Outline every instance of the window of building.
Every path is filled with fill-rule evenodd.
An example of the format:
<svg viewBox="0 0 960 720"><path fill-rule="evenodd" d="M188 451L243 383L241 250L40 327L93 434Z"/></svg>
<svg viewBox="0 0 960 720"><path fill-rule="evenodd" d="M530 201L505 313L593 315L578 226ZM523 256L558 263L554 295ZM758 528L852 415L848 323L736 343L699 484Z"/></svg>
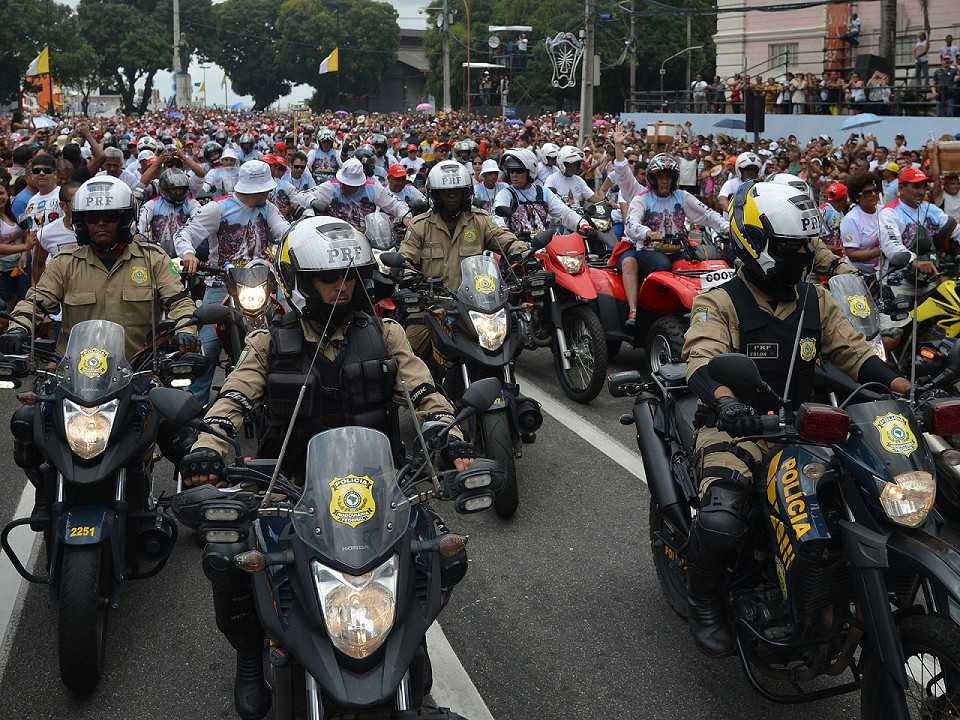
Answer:
<svg viewBox="0 0 960 720"><path fill-rule="evenodd" d="M798 63L799 42L789 42L787 43L780 43L768 44L768 62L769 66L768 73L785 72Z"/></svg>

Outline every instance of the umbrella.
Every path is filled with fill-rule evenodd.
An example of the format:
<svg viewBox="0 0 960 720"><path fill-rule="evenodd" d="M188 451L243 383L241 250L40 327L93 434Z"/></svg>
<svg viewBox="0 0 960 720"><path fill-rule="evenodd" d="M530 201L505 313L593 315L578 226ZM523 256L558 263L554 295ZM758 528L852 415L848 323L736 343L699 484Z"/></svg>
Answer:
<svg viewBox="0 0 960 720"><path fill-rule="evenodd" d="M334 112L334 114L339 117L345 117L349 116L349 112L345 110L339 110Z"/></svg>
<svg viewBox="0 0 960 720"><path fill-rule="evenodd" d="M849 117L842 123L841 130L847 131L881 123L883 121L878 116L872 113L861 113Z"/></svg>
<svg viewBox="0 0 960 720"><path fill-rule="evenodd" d="M732 129L741 130L745 130L745 122L746 121L734 118L726 118L719 121L712 126L715 128Z"/></svg>
<svg viewBox="0 0 960 720"><path fill-rule="evenodd" d="M229 105L229 109L235 111L236 111L240 110L244 108L244 103L242 102L236 102L234 103Z"/></svg>
<svg viewBox="0 0 960 720"><path fill-rule="evenodd" d="M507 124L514 127L521 127L525 124L522 120L514 118L507 120Z"/></svg>
<svg viewBox="0 0 960 720"><path fill-rule="evenodd" d="M434 108L432 104L428 103L421 103L416 106L416 111L427 112L433 112Z"/></svg>
<svg viewBox="0 0 960 720"><path fill-rule="evenodd" d="M562 126L569 126L572 122L569 116L565 115L561 115L563 116L558 117L556 123Z"/></svg>
<svg viewBox="0 0 960 720"><path fill-rule="evenodd" d="M593 126L602 127L608 126L610 124L608 120L602 119L597 119L592 122Z"/></svg>

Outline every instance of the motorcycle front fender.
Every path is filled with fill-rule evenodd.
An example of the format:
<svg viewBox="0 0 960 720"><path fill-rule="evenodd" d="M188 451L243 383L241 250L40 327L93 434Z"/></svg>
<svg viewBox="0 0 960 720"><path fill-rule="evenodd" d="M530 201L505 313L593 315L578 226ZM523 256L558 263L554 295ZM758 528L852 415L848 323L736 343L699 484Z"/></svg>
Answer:
<svg viewBox="0 0 960 720"><path fill-rule="evenodd" d="M587 268L575 275L560 271L555 271L555 285L571 293L577 297L588 301L596 299L597 292Z"/></svg>
<svg viewBox="0 0 960 720"><path fill-rule="evenodd" d="M921 528L910 532L895 532L890 535L887 542L887 551L890 567L894 571L915 574L931 582L938 613L949 618L960 626L960 550L925 529Z"/></svg>

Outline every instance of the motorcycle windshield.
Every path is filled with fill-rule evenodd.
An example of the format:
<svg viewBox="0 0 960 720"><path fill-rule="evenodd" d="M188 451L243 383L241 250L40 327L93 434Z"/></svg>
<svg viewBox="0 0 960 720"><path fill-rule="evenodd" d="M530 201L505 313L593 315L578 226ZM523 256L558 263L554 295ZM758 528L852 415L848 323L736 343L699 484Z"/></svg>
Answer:
<svg viewBox="0 0 960 720"><path fill-rule="evenodd" d="M835 276L829 279L828 286L832 296L836 301L855 330L863 333L866 338L873 338L879 331L879 316L877 307L874 299L870 293L863 278L855 274L845 274Z"/></svg>
<svg viewBox="0 0 960 720"><path fill-rule="evenodd" d="M392 223L389 217L378 210L370 214L365 219L365 234L372 248L385 251L390 249L394 246Z"/></svg>
<svg viewBox="0 0 960 720"><path fill-rule="evenodd" d="M56 370L57 384L71 397L85 406L92 406L100 403L130 383L133 373L125 355L125 333L121 325L105 320L91 320L76 324L70 333L65 353Z"/></svg>
<svg viewBox="0 0 960 720"><path fill-rule="evenodd" d="M262 262L255 262L242 267L235 266L230 268L229 272L234 283L247 287L256 287L265 284L270 277L271 271L269 266Z"/></svg>
<svg viewBox="0 0 960 720"><path fill-rule="evenodd" d="M851 419L851 424L860 431L852 436L853 442L862 446L863 450L853 452L876 472L881 478L888 479L905 472L930 469L930 463L921 428L917 425L908 403L902 400L885 400L848 405L847 409Z"/></svg>
<svg viewBox="0 0 960 720"><path fill-rule="evenodd" d="M410 505L397 483L390 442L386 435L378 431L360 427L344 427L321 432L308 442L303 495L293 511L293 523L295 531L302 541L321 555L358 570L384 555L403 535L409 521Z"/></svg>
<svg viewBox="0 0 960 720"><path fill-rule="evenodd" d="M507 300L507 295L503 285L498 265L489 255L478 255L461 259L461 283L457 292L457 296L468 308L488 312L496 310L503 306Z"/></svg>

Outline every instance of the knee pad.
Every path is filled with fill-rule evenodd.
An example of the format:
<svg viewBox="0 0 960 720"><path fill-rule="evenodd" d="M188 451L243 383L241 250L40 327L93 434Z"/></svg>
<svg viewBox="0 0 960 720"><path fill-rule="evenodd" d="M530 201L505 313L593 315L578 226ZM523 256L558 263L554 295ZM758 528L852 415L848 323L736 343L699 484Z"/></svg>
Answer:
<svg viewBox="0 0 960 720"><path fill-rule="evenodd" d="M737 484L720 481L710 485L701 501L697 521L698 527L714 542L725 542L736 543L746 535L750 527L750 514L752 497L750 489Z"/></svg>

